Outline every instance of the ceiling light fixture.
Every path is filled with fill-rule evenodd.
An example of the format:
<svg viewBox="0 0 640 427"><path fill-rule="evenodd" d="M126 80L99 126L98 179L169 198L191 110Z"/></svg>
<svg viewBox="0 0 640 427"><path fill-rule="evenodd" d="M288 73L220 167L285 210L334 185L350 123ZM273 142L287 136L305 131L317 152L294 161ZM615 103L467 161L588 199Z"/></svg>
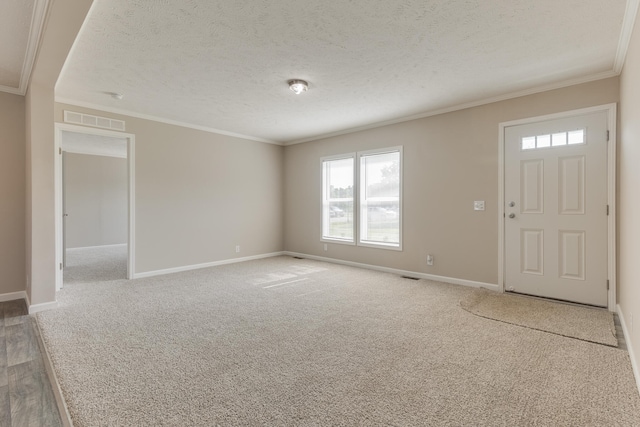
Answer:
<svg viewBox="0 0 640 427"><path fill-rule="evenodd" d="M124 95L120 93L114 93L116 92L112 93L111 92L111 97L118 100L122 100L124 96Z"/></svg>
<svg viewBox="0 0 640 427"><path fill-rule="evenodd" d="M308 84L306 81L297 79L292 79L294 80L289 80L288 83L290 88L294 93L299 94L308 90Z"/></svg>

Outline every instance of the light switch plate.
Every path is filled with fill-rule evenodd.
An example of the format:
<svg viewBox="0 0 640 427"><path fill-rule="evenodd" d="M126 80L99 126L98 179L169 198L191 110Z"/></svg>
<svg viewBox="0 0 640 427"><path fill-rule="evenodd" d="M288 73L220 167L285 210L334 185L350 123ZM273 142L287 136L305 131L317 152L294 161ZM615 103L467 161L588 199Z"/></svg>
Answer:
<svg viewBox="0 0 640 427"><path fill-rule="evenodd" d="M474 201L474 210L479 211L484 211L485 209L485 202L483 201Z"/></svg>

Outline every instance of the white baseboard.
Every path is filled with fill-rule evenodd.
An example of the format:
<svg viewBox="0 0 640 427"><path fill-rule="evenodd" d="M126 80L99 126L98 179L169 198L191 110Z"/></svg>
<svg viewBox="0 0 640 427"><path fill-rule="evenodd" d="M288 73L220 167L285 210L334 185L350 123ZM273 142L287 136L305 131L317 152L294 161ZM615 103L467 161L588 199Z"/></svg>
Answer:
<svg viewBox="0 0 640 427"><path fill-rule="evenodd" d="M33 314L39 312L48 310L53 309L57 307L58 303L57 301L53 301L51 302L36 304L28 304L28 310L29 314Z"/></svg>
<svg viewBox="0 0 640 427"><path fill-rule="evenodd" d="M25 291L17 291L19 292L15 292L0 294L0 302L12 301L13 300L23 299L28 300L27 295Z"/></svg>
<svg viewBox="0 0 640 427"><path fill-rule="evenodd" d="M284 255L284 252L276 252L274 253L270 253L246 257L230 259L199 264L191 265L159 270L138 273L134 273L133 278L134 279L144 278L168 274L193 270L217 266L248 261L273 257Z"/></svg>
<svg viewBox="0 0 640 427"><path fill-rule="evenodd" d="M120 243L122 244L117 244L99 245L95 246L77 247L72 247L74 248L69 247L65 248L68 250L79 249L94 249L99 248L118 247L125 246L128 244L126 243Z"/></svg>
<svg viewBox="0 0 640 427"><path fill-rule="evenodd" d="M627 328L625 318L620 305L616 305L616 309L621 325L623 332L629 355L639 394L640 392L640 366L638 366L633 347L633 343L630 336L629 332Z"/></svg>
<svg viewBox="0 0 640 427"><path fill-rule="evenodd" d="M373 270L406 276L465 286L479 288L483 288L501 292L500 288L497 284L493 284L468 280L435 275L424 273L397 269L373 265L348 261L338 259L285 251L284 255L294 256L304 258L361 268Z"/></svg>

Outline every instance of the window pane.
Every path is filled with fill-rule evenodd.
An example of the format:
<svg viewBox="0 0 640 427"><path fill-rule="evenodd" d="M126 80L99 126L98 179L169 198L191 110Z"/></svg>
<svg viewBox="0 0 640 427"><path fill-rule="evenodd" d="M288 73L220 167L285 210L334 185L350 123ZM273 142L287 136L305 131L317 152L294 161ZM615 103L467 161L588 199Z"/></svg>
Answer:
<svg viewBox="0 0 640 427"><path fill-rule="evenodd" d="M363 216L367 215L365 221L366 227L361 240L371 242L377 242L391 244L399 244L399 221L398 208L396 204L392 202L374 202L367 205L366 210L363 208Z"/></svg>
<svg viewBox="0 0 640 427"><path fill-rule="evenodd" d="M329 199L340 198L353 197L353 158L348 158L346 159L334 160L325 162L327 170L327 179L326 181Z"/></svg>
<svg viewBox="0 0 640 427"><path fill-rule="evenodd" d="M354 159L351 157L346 159L327 160L323 162L323 210L322 214L323 218L323 238L339 239L353 242L354 238L354 214L353 210L354 202Z"/></svg>
<svg viewBox="0 0 640 427"><path fill-rule="evenodd" d="M353 241L354 228L353 205L353 201L347 202L329 202L329 233L326 237L338 238Z"/></svg>
<svg viewBox="0 0 640 427"><path fill-rule="evenodd" d="M376 155L362 156L362 164L364 175L364 182L360 182L364 188L366 200L377 197L399 197L399 152L387 153Z"/></svg>
<svg viewBox="0 0 640 427"><path fill-rule="evenodd" d="M582 130L572 131L568 132L568 144L572 145L575 144L580 144L584 143L584 130L580 129Z"/></svg>
<svg viewBox="0 0 640 427"><path fill-rule="evenodd" d="M561 132L563 133L557 133L552 135L552 145L555 146L559 146L566 145L567 143L567 136L566 132Z"/></svg>
<svg viewBox="0 0 640 427"><path fill-rule="evenodd" d="M535 137L525 137L523 138L522 139L522 149L525 150L534 149L536 148Z"/></svg>
<svg viewBox="0 0 640 427"><path fill-rule="evenodd" d="M551 136L549 135L539 135L541 136L537 136L537 147L540 148L550 147L551 143Z"/></svg>
<svg viewBox="0 0 640 427"><path fill-rule="evenodd" d="M399 246L400 240L400 151L394 152L361 156L360 186L361 202L360 211L361 230L360 241L364 243L379 243L394 246Z"/></svg>

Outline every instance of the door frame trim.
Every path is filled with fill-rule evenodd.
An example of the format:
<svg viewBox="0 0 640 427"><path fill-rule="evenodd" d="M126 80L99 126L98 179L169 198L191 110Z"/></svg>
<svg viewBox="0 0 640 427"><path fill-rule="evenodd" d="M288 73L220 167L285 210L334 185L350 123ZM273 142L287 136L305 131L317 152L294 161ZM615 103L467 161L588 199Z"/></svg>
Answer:
<svg viewBox="0 0 640 427"><path fill-rule="evenodd" d="M583 115L603 111L607 113L607 122L609 133L609 141L607 145L607 202L609 206L608 227L608 270L607 275L609 282L608 300L607 307L609 311L615 312L617 299L616 292L617 283L616 268L617 263L616 244L616 170L617 134L616 130L617 118L617 103L611 103L602 105L516 120L499 123L498 154L498 181L499 185L498 198L498 288L505 293L505 285L504 281L505 275L505 215L504 196L505 184L504 180L505 174L505 158L504 149L506 128L514 126Z"/></svg>
<svg viewBox="0 0 640 427"><path fill-rule="evenodd" d="M63 270L57 267L62 263L63 241L63 226L62 197L63 193L62 170L62 157L59 153L62 146L63 131L111 137L122 139L127 139L127 162L128 184L128 238L127 279L133 279L135 275L135 153L135 135L128 133L56 122L54 143L55 149L54 179L55 183L55 251L56 267L55 286L56 292L62 288L63 280Z"/></svg>

